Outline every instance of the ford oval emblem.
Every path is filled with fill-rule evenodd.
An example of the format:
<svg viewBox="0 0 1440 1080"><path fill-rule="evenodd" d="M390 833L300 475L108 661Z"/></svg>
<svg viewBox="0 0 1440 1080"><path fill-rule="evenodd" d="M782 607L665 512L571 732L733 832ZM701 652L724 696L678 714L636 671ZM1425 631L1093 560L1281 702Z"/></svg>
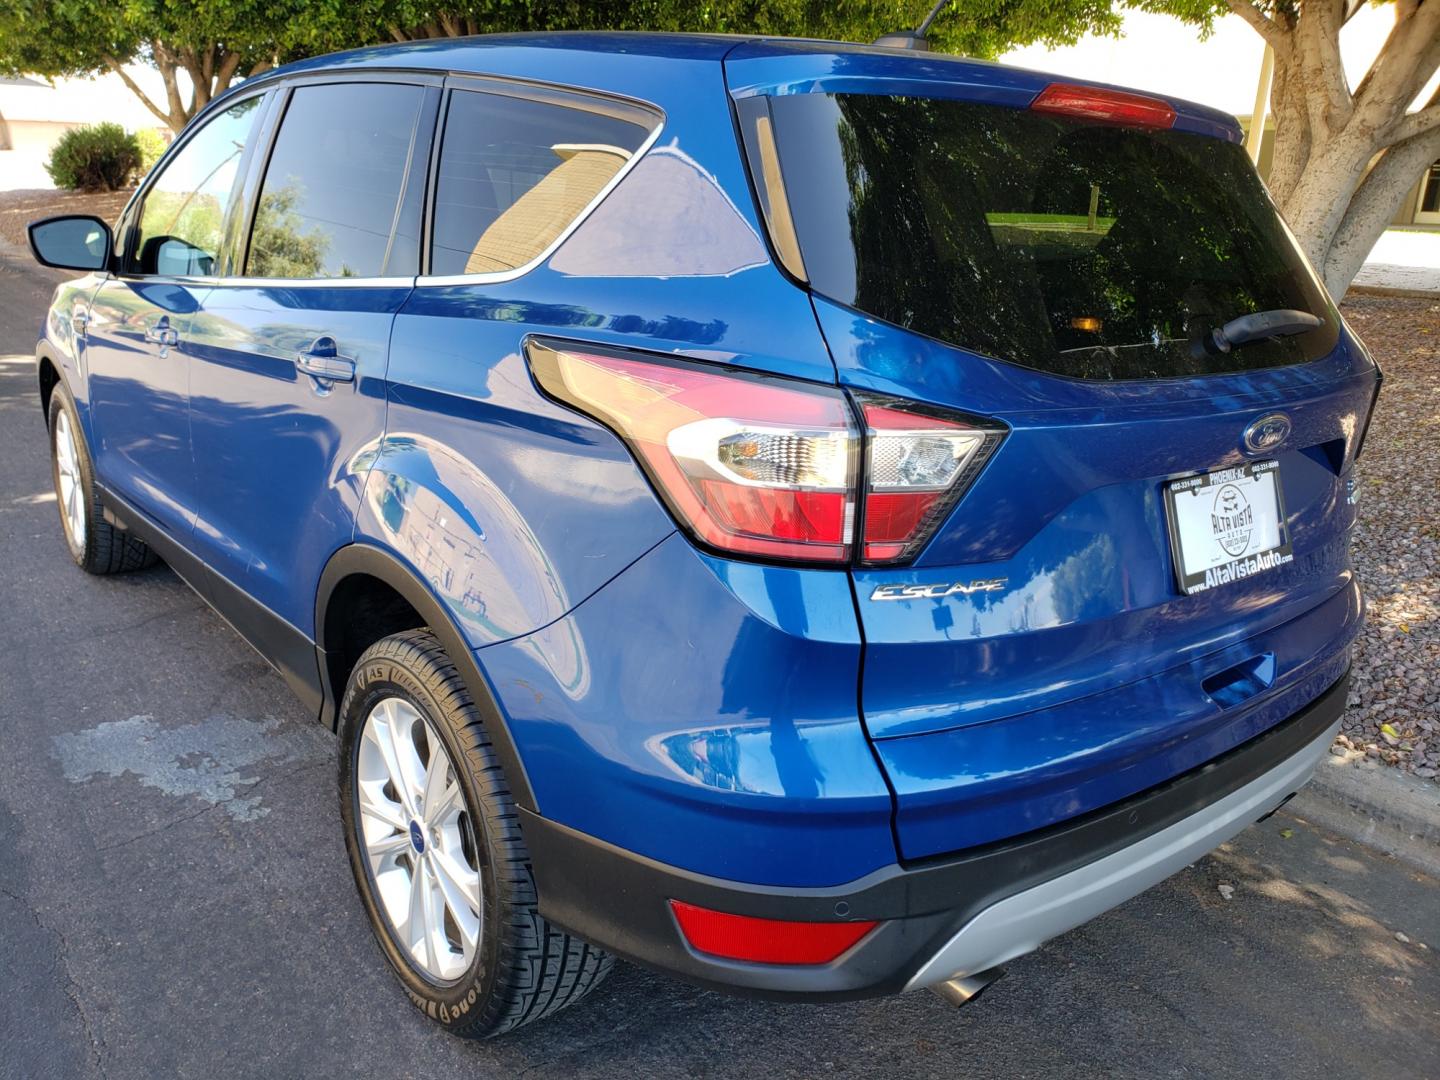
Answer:
<svg viewBox="0 0 1440 1080"><path fill-rule="evenodd" d="M1250 452L1258 454L1273 450L1281 445L1288 437L1291 431L1291 420L1283 413L1271 413L1256 419L1244 431L1243 439L1245 446Z"/></svg>

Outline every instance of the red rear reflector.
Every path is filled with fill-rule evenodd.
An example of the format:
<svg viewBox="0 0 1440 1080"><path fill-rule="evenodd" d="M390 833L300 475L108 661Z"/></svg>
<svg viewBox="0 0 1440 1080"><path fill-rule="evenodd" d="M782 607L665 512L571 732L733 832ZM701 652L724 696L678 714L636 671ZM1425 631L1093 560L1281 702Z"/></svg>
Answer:
<svg viewBox="0 0 1440 1080"><path fill-rule="evenodd" d="M802 922L766 919L718 912L671 899L670 904L685 938L696 951L728 959L769 964L812 965L829 963L851 948L879 924L874 921L835 922Z"/></svg>
<svg viewBox="0 0 1440 1080"><path fill-rule="evenodd" d="M1070 84L1051 83L1028 106L1033 111L1076 117L1109 123L1158 128L1172 128L1176 118L1175 109L1167 102L1161 99L1114 90Z"/></svg>

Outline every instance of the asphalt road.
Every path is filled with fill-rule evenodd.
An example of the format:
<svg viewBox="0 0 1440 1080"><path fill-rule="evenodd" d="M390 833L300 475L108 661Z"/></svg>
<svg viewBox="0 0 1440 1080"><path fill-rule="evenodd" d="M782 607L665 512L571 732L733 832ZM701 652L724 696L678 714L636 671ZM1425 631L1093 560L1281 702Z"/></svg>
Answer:
<svg viewBox="0 0 1440 1080"><path fill-rule="evenodd" d="M0 264L0 1077L578 1076L1295 1077L1440 1077L1440 889L1435 881L1283 814L1252 828L1226 848L1130 903L1022 960L975 1005L956 1012L930 994L834 1006L773 1005L702 992L623 964L588 1002L543 1025L488 1044L466 1044L436 1029L408 1004L372 941L346 867L336 808L333 737L305 719L278 677L165 568L108 580L86 577L69 562L60 533L29 354L49 285Z"/></svg>

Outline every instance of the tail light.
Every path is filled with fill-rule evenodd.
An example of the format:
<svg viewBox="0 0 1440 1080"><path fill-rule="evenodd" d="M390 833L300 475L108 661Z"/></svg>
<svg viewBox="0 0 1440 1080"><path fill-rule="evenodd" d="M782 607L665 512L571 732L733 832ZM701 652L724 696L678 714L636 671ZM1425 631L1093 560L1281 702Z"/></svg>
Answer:
<svg viewBox="0 0 1440 1080"><path fill-rule="evenodd" d="M857 397L866 426L866 491L863 510L862 561L870 565L905 561L917 554L962 494L1001 439L1003 432L957 414L941 415L889 399L866 396Z"/></svg>
<svg viewBox="0 0 1440 1080"><path fill-rule="evenodd" d="M742 375L714 367L614 353L553 348L532 340L527 347L531 368L540 386L553 397L601 421L625 439L676 516L701 542L728 552L804 561L847 562L854 529L858 438L845 397L837 390L773 378Z"/></svg>
<svg viewBox="0 0 1440 1080"><path fill-rule="evenodd" d="M759 963L809 965L829 963L850 949L879 924L875 921L811 922L776 920L724 913L671 899L671 907L685 939L697 951L724 958Z"/></svg>
<svg viewBox="0 0 1440 1080"><path fill-rule="evenodd" d="M849 399L838 389L707 365L589 347L579 348L531 339L526 347L530 367L541 388L552 398L598 420L624 439L675 517L702 544L724 552L782 560L830 564L847 564L855 553L857 522L864 517L861 558L871 564L904 561L917 553L1001 439L1004 431L956 414L940 414L891 399L867 396L857 402L866 427L862 434ZM864 498L860 498L862 447L866 452Z"/></svg>
<svg viewBox="0 0 1440 1080"><path fill-rule="evenodd" d="M1368 431L1374 416L1383 384L1384 374L1378 364L1371 358L1376 370L1376 378L1369 406L1359 429L1359 434L1356 440L1352 461L1358 461L1363 450Z"/></svg>
<svg viewBox="0 0 1440 1080"><path fill-rule="evenodd" d="M1102 122L1142 127L1173 128L1177 115L1174 107L1162 99L1104 88L1058 83L1052 83L1045 87L1029 105L1031 111L1063 115Z"/></svg>

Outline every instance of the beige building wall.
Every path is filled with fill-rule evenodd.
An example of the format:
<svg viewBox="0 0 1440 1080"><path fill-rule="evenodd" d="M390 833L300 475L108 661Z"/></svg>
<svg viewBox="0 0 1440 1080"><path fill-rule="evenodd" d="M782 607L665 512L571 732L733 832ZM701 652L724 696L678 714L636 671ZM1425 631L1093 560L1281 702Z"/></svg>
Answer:
<svg viewBox="0 0 1440 1080"><path fill-rule="evenodd" d="M78 122L51 121L7 118L0 113L0 190L52 186L44 166L55 143L66 130L79 126Z"/></svg>

